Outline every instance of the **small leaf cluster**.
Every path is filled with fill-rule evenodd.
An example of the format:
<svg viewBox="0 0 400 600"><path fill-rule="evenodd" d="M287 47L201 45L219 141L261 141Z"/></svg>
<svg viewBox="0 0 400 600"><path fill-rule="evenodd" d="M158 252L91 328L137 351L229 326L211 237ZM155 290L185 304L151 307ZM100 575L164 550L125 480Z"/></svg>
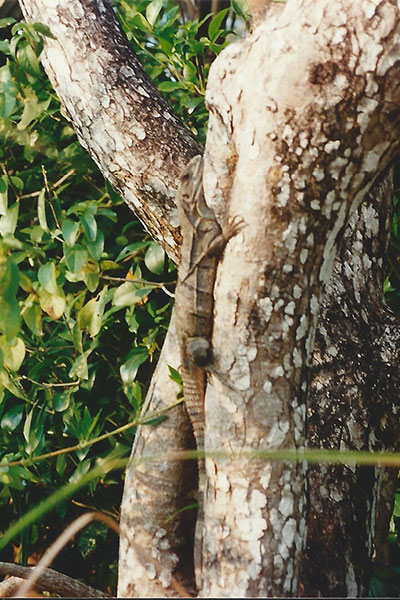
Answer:
<svg viewBox="0 0 400 600"><path fill-rule="evenodd" d="M232 8L227 8L214 15L207 15L200 20L183 22L176 2L161 0L139 0L133 3L127 0L121 0L118 4L118 14L122 25L136 53L148 74L167 98L169 103L187 124L199 141L205 143L205 132L208 116L204 101L209 69L213 60L236 36L235 32L226 26L233 26L236 17L243 27L243 18L248 18L245 0L236 0L232 3Z"/></svg>

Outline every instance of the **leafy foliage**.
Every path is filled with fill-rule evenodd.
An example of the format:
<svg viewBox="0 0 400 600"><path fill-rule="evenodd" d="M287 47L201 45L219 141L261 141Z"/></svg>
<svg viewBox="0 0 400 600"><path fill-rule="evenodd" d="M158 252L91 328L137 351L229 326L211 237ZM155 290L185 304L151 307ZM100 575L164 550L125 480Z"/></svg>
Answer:
<svg viewBox="0 0 400 600"><path fill-rule="evenodd" d="M175 110L191 129L201 142L205 142L205 131L208 115L204 102L205 91L210 65L215 58L237 35L228 27L232 27L236 17L249 17L245 9L246 5L243 0L235 0L232 4L233 10L225 9L213 16L207 15L201 20L182 22L177 4L163 0L139 0L134 3L127 0L121 0L118 5L121 23L136 53L150 77L159 87Z"/></svg>

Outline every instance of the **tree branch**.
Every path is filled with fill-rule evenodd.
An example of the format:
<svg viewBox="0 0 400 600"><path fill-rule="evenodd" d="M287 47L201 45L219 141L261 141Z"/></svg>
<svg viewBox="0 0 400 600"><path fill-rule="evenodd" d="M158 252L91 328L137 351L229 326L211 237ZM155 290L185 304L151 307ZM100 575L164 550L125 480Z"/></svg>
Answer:
<svg viewBox="0 0 400 600"><path fill-rule="evenodd" d="M101 591L86 585L68 576L58 572L52 569L46 568L35 583L35 588L65 597L73 597L77 598L82 597L102 597L106 598L111 596ZM0 562L0 575L5 576L14 576L24 580L30 577L36 567L27 567L11 563L4 562ZM8 586L7 579L0 583L0 595L5 595ZM17 585L12 589L12 593L16 593ZM20 581L17 582L19 587Z"/></svg>
<svg viewBox="0 0 400 600"><path fill-rule="evenodd" d="M42 22L50 28L56 39L47 38L41 60L57 94L70 117L81 144L87 149L101 171L145 225L154 239L158 240L171 257L177 260L180 239L175 201L177 182L181 171L191 157L203 151L187 128L172 110L142 68L118 22L114 11L106 0L81 0L61 1L54 7L37 0L19 0L26 20Z"/></svg>

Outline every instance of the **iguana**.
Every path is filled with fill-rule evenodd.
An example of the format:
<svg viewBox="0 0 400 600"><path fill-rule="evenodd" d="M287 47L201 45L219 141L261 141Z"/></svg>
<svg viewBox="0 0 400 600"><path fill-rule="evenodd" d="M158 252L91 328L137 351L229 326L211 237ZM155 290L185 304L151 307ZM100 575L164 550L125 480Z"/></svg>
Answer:
<svg viewBox="0 0 400 600"><path fill-rule="evenodd" d="M218 261L228 240L239 232L243 222L235 219L228 221L223 231L216 219L214 212L208 207L205 200L202 181L203 173L203 159L200 155L194 157L182 172L178 198L178 206L182 237L181 254L178 279L175 296L175 310L178 336L181 354L181 370L185 403L191 422L198 451L203 452L205 423L204 404L206 377L205 370L218 375L212 366L211 337L213 324L214 286ZM198 458L199 484L199 505L195 536L194 555L195 574L197 587L201 587L203 520L203 499L205 479L205 471L204 456Z"/></svg>

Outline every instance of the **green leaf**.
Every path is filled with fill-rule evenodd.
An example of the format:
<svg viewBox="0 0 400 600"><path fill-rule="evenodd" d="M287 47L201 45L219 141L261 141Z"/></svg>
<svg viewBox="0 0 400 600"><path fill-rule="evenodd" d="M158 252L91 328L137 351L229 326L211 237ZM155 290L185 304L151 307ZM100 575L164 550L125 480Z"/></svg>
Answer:
<svg viewBox="0 0 400 600"><path fill-rule="evenodd" d="M97 225L96 220L94 216L90 211L87 211L81 215L79 215L79 219L83 229L84 234L86 238L89 242L93 242L96 240L97 232Z"/></svg>
<svg viewBox="0 0 400 600"><path fill-rule="evenodd" d="M41 308L39 304L35 302L29 306L22 312L22 316L26 324L35 336L43 336L42 323L42 312Z"/></svg>
<svg viewBox="0 0 400 600"><path fill-rule="evenodd" d="M29 436L32 422L33 414L33 410L31 410L26 419L25 422L23 430L23 434L26 441L27 442L29 442Z"/></svg>
<svg viewBox="0 0 400 600"><path fill-rule="evenodd" d="M73 364L69 372L69 376L72 380L77 377L80 379L87 380L89 376L88 373L88 367L87 360L89 353L90 355L91 350L85 352L76 359Z"/></svg>
<svg viewBox="0 0 400 600"><path fill-rule="evenodd" d="M183 69L183 75L186 81L195 81L197 78L197 70L195 66L192 62L188 61L185 65Z"/></svg>
<svg viewBox="0 0 400 600"><path fill-rule="evenodd" d="M5 215L7 214L8 202L8 184L7 177L5 176L1 176L0 179L0 215Z"/></svg>
<svg viewBox="0 0 400 600"><path fill-rule="evenodd" d="M92 299L78 312L78 324L81 329L86 329L91 337L95 337L99 332L101 328L103 315L106 302L106 298L107 288L104 288L97 298Z"/></svg>
<svg viewBox="0 0 400 600"><path fill-rule="evenodd" d="M31 279L22 271L20 271L19 274L19 286L25 291L30 294L34 292L33 283ZM27 301L24 303L26 307L28 304L28 298L30 302L33 299L28 297Z"/></svg>
<svg viewBox="0 0 400 600"><path fill-rule="evenodd" d="M34 414L34 409L32 409L26 419L23 430L23 434L27 444L25 447L25 451L29 454L32 454L37 448L43 439L44 427L46 416L44 413Z"/></svg>
<svg viewBox="0 0 400 600"><path fill-rule="evenodd" d="M121 365L120 370L121 378L124 384L127 385L132 384L135 380L137 372L139 368L148 358L148 353L147 349L140 347L142 348L135 348L129 352L129 359L125 363Z"/></svg>
<svg viewBox="0 0 400 600"><path fill-rule="evenodd" d="M66 218L62 224L62 232L65 242L69 247L73 247L79 234L79 223L76 222L70 219Z"/></svg>
<svg viewBox="0 0 400 600"><path fill-rule="evenodd" d="M158 86L161 91L166 92L170 92L174 91L178 89L182 89L183 87L181 83L180 82L170 81L163 81L165 82L161 82Z"/></svg>
<svg viewBox="0 0 400 600"><path fill-rule="evenodd" d="M180 373L176 369L169 365L168 364L168 368L170 373L170 379L180 385L182 385L182 377Z"/></svg>
<svg viewBox="0 0 400 600"><path fill-rule="evenodd" d="M229 12L230 8L227 8L217 13L211 21L208 28L208 36L211 41L215 41L219 35L221 30L220 27L223 20L228 12Z"/></svg>
<svg viewBox="0 0 400 600"><path fill-rule="evenodd" d="M146 9L146 17L151 26L153 27L161 10L163 6L163 0L152 0Z"/></svg>
<svg viewBox="0 0 400 600"><path fill-rule="evenodd" d="M138 13L134 15L134 16L130 21L130 25L132 28L136 28L141 31L145 33L152 33L152 29L149 23L142 14Z"/></svg>
<svg viewBox="0 0 400 600"><path fill-rule="evenodd" d="M14 234L17 225L19 210L19 202L15 202L14 204L8 207L6 214L0 217L0 234L5 237L8 234Z"/></svg>
<svg viewBox="0 0 400 600"><path fill-rule="evenodd" d="M39 61L37 55L32 47L29 43L25 43L24 45L20 45L16 53L16 59L26 71L30 74L34 76L40 75L40 68Z"/></svg>
<svg viewBox="0 0 400 600"><path fill-rule="evenodd" d="M0 19L0 29L5 28L17 22L18 21L14 18L12 17L5 17Z"/></svg>
<svg viewBox="0 0 400 600"><path fill-rule="evenodd" d="M13 112L16 105L16 97L12 96L6 92L0 92L0 118L8 118Z"/></svg>
<svg viewBox="0 0 400 600"><path fill-rule="evenodd" d="M3 430L10 431L14 431L22 421L24 410L24 404L17 404L11 408L4 415L1 421L0 425Z"/></svg>
<svg viewBox="0 0 400 600"><path fill-rule="evenodd" d="M25 401L27 400L26 396L22 388L14 383L8 375L3 369L0 373L0 381L1 385L9 391L12 395Z"/></svg>
<svg viewBox="0 0 400 600"><path fill-rule="evenodd" d="M17 338L12 342L7 342L6 335L0 337L0 347L2 351L3 355L3 361L4 365L12 371L18 371L25 357L26 350L24 342L21 338Z"/></svg>
<svg viewBox="0 0 400 600"><path fill-rule="evenodd" d="M19 177L14 175L10 175L9 178L13 186L17 188L20 191L22 191L24 187L24 181Z"/></svg>
<svg viewBox="0 0 400 600"><path fill-rule="evenodd" d="M118 262L126 258L129 254L135 255L141 250L148 247L151 242L147 241L142 241L140 242L136 242L128 245L123 248L115 260Z"/></svg>
<svg viewBox="0 0 400 600"><path fill-rule="evenodd" d="M124 391L131 405L137 413L142 404L142 392L140 384L138 381L132 383L124 386Z"/></svg>
<svg viewBox="0 0 400 600"><path fill-rule="evenodd" d="M26 97L24 100L24 109L22 114L21 119L16 128L20 131L27 128L30 123L35 119L41 110L39 105L39 101L34 91L28 88L26 91Z"/></svg>
<svg viewBox="0 0 400 600"><path fill-rule="evenodd" d="M5 93L12 97L17 98L19 91L12 74L10 70L10 66L7 64L0 68L0 90Z"/></svg>
<svg viewBox="0 0 400 600"><path fill-rule="evenodd" d="M41 34L45 36L53 39L57 39L56 37L51 31L48 26L45 25L41 23L33 23L33 28Z"/></svg>
<svg viewBox="0 0 400 600"><path fill-rule="evenodd" d="M188 110L188 114L192 114L195 109L199 106L204 104L204 98L202 97L187 97L182 101L182 106L184 106L189 109Z"/></svg>
<svg viewBox="0 0 400 600"><path fill-rule="evenodd" d="M104 235L102 231L98 229L95 241L91 242L87 242L86 246L90 254L95 261L99 261L103 253L104 247Z"/></svg>
<svg viewBox="0 0 400 600"><path fill-rule="evenodd" d="M249 11L248 13L248 8L245 3L245 0L231 0L231 5L234 12L241 18L245 20L247 20L250 16Z"/></svg>
<svg viewBox="0 0 400 600"><path fill-rule="evenodd" d="M19 274L17 265L13 261L9 259L0 267L0 328L3 332L8 340L13 340L18 335L20 328L20 308L16 297L19 281Z"/></svg>
<svg viewBox="0 0 400 600"><path fill-rule="evenodd" d="M84 268L82 274L82 278L90 292L95 292L98 286L99 282L99 268L97 263L95 263L89 259Z"/></svg>
<svg viewBox="0 0 400 600"><path fill-rule="evenodd" d="M62 477L65 471L65 470L67 463L66 456L63 454L57 456L56 465L56 470L58 474Z"/></svg>
<svg viewBox="0 0 400 600"><path fill-rule="evenodd" d="M46 217L45 196L45 192L47 191L43 187L39 194L38 201L38 208L37 210L39 223L42 229L46 231L48 230L47 220Z"/></svg>
<svg viewBox="0 0 400 600"><path fill-rule="evenodd" d="M165 262L165 253L161 246L155 242L152 242L146 252L144 260L146 266L152 273L159 274L163 271Z"/></svg>
<svg viewBox="0 0 400 600"><path fill-rule="evenodd" d="M63 246L64 254L67 266L71 271L73 273L79 274L86 262L88 257L88 251L81 244L76 244L71 248L65 244Z"/></svg>
<svg viewBox="0 0 400 600"><path fill-rule="evenodd" d="M56 412L62 412L66 410L70 406L71 396L71 390L65 390L62 392L56 392L53 397L52 402L53 407Z"/></svg>
<svg viewBox="0 0 400 600"><path fill-rule="evenodd" d="M56 279L56 270L54 262L50 261L40 267L38 271L38 279L40 283L46 291L50 294L58 294L59 290Z"/></svg>
<svg viewBox="0 0 400 600"><path fill-rule="evenodd" d="M8 40L0 40L0 52L1 52L8 55L10 54L10 45Z"/></svg>
<svg viewBox="0 0 400 600"><path fill-rule="evenodd" d="M65 298L60 290L58 294L52 294L42 288L39 292L39 299L42 310L48 314L52 320L56 320L60 318L64 312L66 304Z"/></svg>
<svg viewBox="0 0 400 600"><path fill-rule="evenodd" d="M82 354L83 352L83 346L82 337L83 339L82 331L79 326L79 325L78 321L76 321L73 327L72 333L73 335L73 342L74 346L79 353Z"/></svg>
<svg viewBox="0 0 400 600"><path fill-rule="evenodd" d="M117 262L110 260L102 260L100 263L100 267L102 271L106 271L118 269L120 268L120 266Z"/></svg>
<svg viewBox="0 0 400 600"><path fill-rule="evenodd" d="M136 284L131 282L124 283L116 289L113 299L112 304L119 307L130 306L142 300L155 288L151 287L137 287L141 284Z"/></svg>
<svg viewBox="0 0 400 600"><path fill-rule="evenodd" d="M395 497L393 515L396 517L400 517L400 493L396 492Z"/></svg>

